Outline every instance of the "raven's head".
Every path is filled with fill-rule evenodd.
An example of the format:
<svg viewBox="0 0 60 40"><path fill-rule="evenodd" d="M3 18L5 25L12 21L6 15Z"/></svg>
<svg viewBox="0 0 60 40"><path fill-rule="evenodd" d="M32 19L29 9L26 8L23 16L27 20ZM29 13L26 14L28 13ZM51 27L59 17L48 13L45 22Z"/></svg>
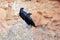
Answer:
<svg viewBox="0 0 60 40"><path fill-rule="evenodd" d="M20 8L20 12L23 11L24 8Z"/></svg>
<svg viewBox="0 0 60 40"><path fill-rule="evenodd" d="M20 8L20 10L23 10L25 8Z"/></svg>

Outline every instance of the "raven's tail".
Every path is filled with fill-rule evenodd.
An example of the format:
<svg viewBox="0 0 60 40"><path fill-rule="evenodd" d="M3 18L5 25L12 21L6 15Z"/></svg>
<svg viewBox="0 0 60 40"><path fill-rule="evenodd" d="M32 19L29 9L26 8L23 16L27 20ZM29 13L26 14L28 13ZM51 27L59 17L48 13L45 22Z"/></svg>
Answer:
<svg viewBox="0 0 60 40"><path fill-rule="evenodd" d="M35 24L34 27L37 27Z"/></svg>
<svg viewBox="0 0 60 40"><path fill-rule="evenodd" d="M34 27L39 27L43 25L41 25L34 25Z"/></svg>

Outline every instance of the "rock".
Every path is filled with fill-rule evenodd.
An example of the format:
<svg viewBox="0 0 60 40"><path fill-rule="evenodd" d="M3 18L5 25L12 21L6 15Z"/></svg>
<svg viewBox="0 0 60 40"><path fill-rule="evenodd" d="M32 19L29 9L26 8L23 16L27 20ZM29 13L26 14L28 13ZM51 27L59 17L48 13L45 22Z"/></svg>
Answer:
<svg viewBox="0 0 60 40"><path fill-rule="evenodd" d="M8 36L8 40L33 40L32 37L32 35L31 30L30 30L25 27L23 27L21 23L17 22L10 30Z"/></svg>
<svg viewBox="0 0 60 40"><path fill-rule="evenodd" d="M5 21L1 23L2 27L6 30L4 31L7 31L7 34L11 28L17 21L15 20L8 20L10 21Z"/></svg>
<svg viewBox="0 0 60 40"><path fill-rule="evenodd" d="M5 0L9 3L10 3L14 1L15 0Z"/></svg>
<svg viewBox="0 0 60 40"><path fill-rule="evenodd" d="M7 1L3 0L5 1L1 1L0 6L0 8L7 9L8 8L8 4Z"/></svg>
<svg viewBox="0 0 60 40"><path fill-rule="evenodd" d="M4 9L0 8L0 23L4 21L6 17L6 11Z"/></svg>
<svg viewBox="0 0 60 40"><path fill-rule="evenodd" d="M7 35L8 35L6 30L0 23L0 40L7 40Z"/></svg>
<svg viewBox="0 0 60 40"><path fill-rule="evenodd" d="M30 0L32 1L25 0L27 1L23 0L0 0L0 25L1 23L0 28L0 34L1 32L0 36L0 40L60 40L60 32L59 34L60 28L60 3L56 1L44 0ZM27 24L23 21L19 19L21 19L18 14L21 7L24 7L24 9L28 14L29 12L32 13L31 17L36 25L39 25L37 28L30 27L30 28L29 30L27 26L26 28ZM31 32L31 28L32 28L32 34ZM5 16L6 14L7 12L7 16ZM6 33L8 33L7 35L6 37ZM57 32L57 36L56 34ZM48 25L45 25L46 24ZM8 39L5 39L6 38Z"/></svg>

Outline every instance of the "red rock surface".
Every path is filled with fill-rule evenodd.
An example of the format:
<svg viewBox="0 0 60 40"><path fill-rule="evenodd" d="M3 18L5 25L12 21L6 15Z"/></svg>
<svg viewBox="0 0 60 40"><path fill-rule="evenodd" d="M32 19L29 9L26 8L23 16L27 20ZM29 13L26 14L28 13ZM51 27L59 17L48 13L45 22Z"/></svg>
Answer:
<svg viewBox="0 0 60 40"><path fill-rule="evenodd" d="M36 26L37 24L37 28L32 27L32 31L34 40L46 40L44 39L51 40L55 40L54 35L55 36L56 34L57 38L56 36L57 39L56 40L60 40L60 36L58 35L60 35L59 30L60 32L60 1L58 0L30 0L32 1L26 0L21 0L23 1L19 0L2 0L4 1L0 0L0 4L1 2L0 7L0 25L1 23L0 27L2 28L1 30L2 30L5 29L4 30L8 32L6 33L8 33L11 27L17 22L21 21L22 20L19 16L18 14L19 12L19 8L23 7L26 9L23 9L27 12L28 12L32 13L31 17L35 23ZM45 36L49 35L48 38ZM5 27L3 28L3 25ZM40 35L39 33L40 31ZM5 24L6 25L4 25L4 24ZM45 37L46 37L46 38L45 39ZM50 37L50 38L49 39L49 37Z"/></svg>

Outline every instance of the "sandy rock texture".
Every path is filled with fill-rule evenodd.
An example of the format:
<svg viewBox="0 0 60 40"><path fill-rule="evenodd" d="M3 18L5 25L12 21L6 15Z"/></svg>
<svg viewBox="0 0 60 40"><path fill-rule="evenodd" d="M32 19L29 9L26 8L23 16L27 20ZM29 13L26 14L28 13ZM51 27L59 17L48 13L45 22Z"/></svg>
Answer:
<svg viewBox="0 0 60 40"><path fill-rule="evenodd" d="M5 21L6 15L6 11L4 9L0 8L0 21L1 23L4 19Z"/></svg>
<svg viewBox="0 0 60 40"><path fill-rule="evenodd" d="M0 40L60 40L60 1L58 0L0 0ZM37 27L35 28L36 27L31 27L26 24L21 18L20 16L19 18L19 12L20 8L22 8L22 6L27 13L31 13L32 14L31 17L32 18L34 22Z"/></svg>

